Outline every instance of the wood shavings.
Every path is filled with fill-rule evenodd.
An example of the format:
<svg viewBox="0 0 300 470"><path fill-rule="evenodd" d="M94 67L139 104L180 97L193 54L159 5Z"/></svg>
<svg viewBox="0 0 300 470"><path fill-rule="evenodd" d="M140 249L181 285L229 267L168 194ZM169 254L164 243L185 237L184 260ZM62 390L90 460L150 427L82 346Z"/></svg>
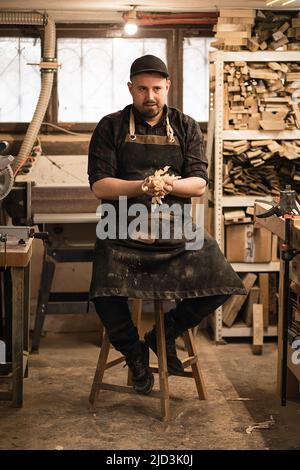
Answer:
<svg viewBox="0 0 300 470"><path fill-rule="evenodd" d="M253 425L248 426L245 431L246 431L247 434L251 434L254 430L266 429L270 429L275 423L275 421L272 415L271 415L269 420L260 423L256 423Z"/></svg>
<svg viewBox="0 0 300 470"><path fill-rule="evenodd" d="M166 166L162 169L158 170L157 169L153 175L149 176L149 183L152 183L154 186L154 191L155 193L153 197L152 196L151 204L162 204L162 199L165 197L162 193L164 186L165 183L164 176L168 176L174 180L180 179L182 177L180 176L171 175L167 174L167 173L170 167L171 166Z"/></svg>

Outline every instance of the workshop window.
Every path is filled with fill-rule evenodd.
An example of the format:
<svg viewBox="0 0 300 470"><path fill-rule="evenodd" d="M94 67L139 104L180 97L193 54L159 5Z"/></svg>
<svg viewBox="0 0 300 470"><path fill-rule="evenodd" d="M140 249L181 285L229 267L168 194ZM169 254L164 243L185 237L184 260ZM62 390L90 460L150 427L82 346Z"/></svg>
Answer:
<svg viewBox="0 0 300 470"><path fill-rule="evenodd" d="M209 117L209 52L215 50L209 46L214 39L215 38L193 37L184 38L183 47L183 112L189 115L199 122L207 122Z"/></svg>
<svg viewBox="0 0 300 470"><path fill-rule="evenodd" d="M34 38L12 37L0 37L0 122L31 122L38 99L41 85L40 78L40 70L38 66L29 65L29 63L40 63L41 53L41 43L40 39Z"/></svg>
<svg viewBox="0 0 300 470"><path fill-rule="evenodd" d="M147 54L153 54L158 56L166 62L167 48L167 40L163 38L145 38L141 39L115 38L58 38L58 61L61 65L58 74L58 122L97 122L105 115L120 110L132 101L127 86L129 79L129 66L137 57Z"/></svg>

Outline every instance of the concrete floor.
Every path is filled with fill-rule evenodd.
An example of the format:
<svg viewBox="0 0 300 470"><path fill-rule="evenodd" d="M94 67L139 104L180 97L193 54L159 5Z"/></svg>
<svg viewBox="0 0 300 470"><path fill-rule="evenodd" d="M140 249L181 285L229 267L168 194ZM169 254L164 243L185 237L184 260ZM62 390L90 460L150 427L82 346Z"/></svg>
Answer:
<svg viewBox="0 0 300 470"><path fill-rule="evenodd" d="M193 379L170 377L169 384L173 399L171 405L173 420L167 424L160 421L160 401L147 397L102 391L96 413L88 412L88 397L98 355L98 335L94 333L48 334L42 340L40 355L31 355L29 379L25 379L23 409L13 409L6 403L0 403L0 449L104 449L108 450L133 449L176 449L180 450L209 449L300 449L300 402L288 402L287 408L281 408L275 393L276 361L276 343L266 343L263 356L254 356L248 343L233 343L217 347L204 335L197 336L197 346L202 363L209 396L207 401L198 401ZM112 382L125 384L127 370L119 365L105 372ZM270 419L271 414L276 422L271 428L254 431L250 434L245 433L247 426ZM184 358L185 352L179 351Z"/></svg>

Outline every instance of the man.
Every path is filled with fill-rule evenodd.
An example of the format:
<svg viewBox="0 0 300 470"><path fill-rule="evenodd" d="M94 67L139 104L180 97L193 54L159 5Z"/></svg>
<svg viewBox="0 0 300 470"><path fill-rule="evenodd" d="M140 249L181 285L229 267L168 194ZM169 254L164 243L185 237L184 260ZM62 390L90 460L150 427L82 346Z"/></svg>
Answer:
<svg viewBox="0 0 300 470"><path fill-rule="evenodd" d="M205 232L203 246L187 249L186 237L164 237L151 235L130 237L129 231L124 238L124 227L119 224L111 237L98 236L96 243L90 296L115 348L124 354L133 376L133 386L136 392L146 394L151 392L154 380L148 364L149 346L156 354L156 333L155 328L145 334L144 342L140 340L136 329L132 322L128 305L128 298L159 299L173 299L177 301L176 307L165 315L168 373L180 375L183 371L183 366L176 353L175 338L187 329L197 325L203 318L225 302L230 295L246 293L242 283L222 254L213 238ZM118 221L124 218L124 196L128 205L128 214L132 213L137 202L147 209L146 216L148 223L153 213L152 196L163 196L164 206L168 208L174 205L180 209L191 202L191 196L200 196L204 193L208 179L207 174L207 161L204 155L203 140L199 126L193 119L177 110L166 105L166 100L171 84L167 68L163 61L152 55L146 55L135 60L131 66L128 87L134 102L122 110L104 117L96 127L90 143L88 172L90 185L94 194L108 211L111 205ZM184 228L184 209L180 214L168 219L173 229ZM159 190L151 175L164 168L168 168L168 173L161 176ZM133 221L129 217L126 227ZM159 215L160 224L164 217Z"/></svg>

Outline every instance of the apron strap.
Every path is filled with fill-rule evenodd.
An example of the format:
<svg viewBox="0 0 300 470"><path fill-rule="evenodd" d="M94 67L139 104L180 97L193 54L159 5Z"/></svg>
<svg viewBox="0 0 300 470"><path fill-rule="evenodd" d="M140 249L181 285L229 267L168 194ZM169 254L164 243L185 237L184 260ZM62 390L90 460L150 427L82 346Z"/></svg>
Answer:
<svg viewBox="0 0 300 470"><path fill-rule="evenodd" d="M135 122L133 112L131 107L130 112L129 130L129 137L131 141L135 141L136 140L135 129Z"/></svg>
<svg viewBox="0 0 300 470"><path fill-rule="evenodd" d="M135 141L136 140L135 129L135 122L133 112L131 107L130 111L129 130L129 137L131 141ZM174 132L170 124L168 115L167 113L166 120L166 125L167 137L169 142L172 143L175 141Z"/></svg>
<svg viewBox="0 0 300 470"><path fill-rule="evenodd" d="M166 120L166 127L168 140L171 144L172 143L175 141L174 132L170 124L168 115L167 113Z"/></svg>

